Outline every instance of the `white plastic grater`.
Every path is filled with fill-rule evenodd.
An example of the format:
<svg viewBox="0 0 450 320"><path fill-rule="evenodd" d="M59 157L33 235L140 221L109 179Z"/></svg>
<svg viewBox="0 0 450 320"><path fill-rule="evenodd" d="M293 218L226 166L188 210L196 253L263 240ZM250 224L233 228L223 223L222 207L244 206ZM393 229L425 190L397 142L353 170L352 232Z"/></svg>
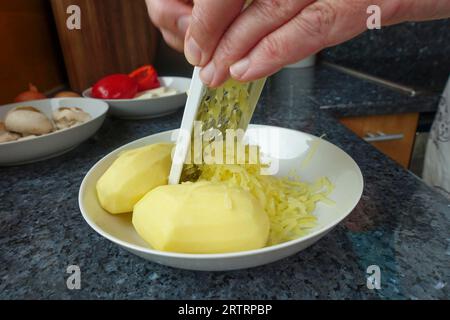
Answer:
<svg viewBox="0 0 450 320"><path fill-rule="evenodd" d="M201 68L195 67L194 71L179 133L177 140L171 169L169 177L169 184L178 184L182 175L185 161L187 157L191 144L191 138L195 121L202 121L203 125L203 132L210 129L218 129L223 133L228 129L241 129L246 130L251 119L265 83L266 78L244 84L239 84L231 79L222 86L218 88L209 88L204 85L199 76ZM194 174L195 166L190 166L188 175ZM231 104L229 100L234 101L233 94L236 95L236 91L240 99L236 97L236 101ZM214 116L212 113L212 103L214 106ZM243 103L239 103L243 97L245 98Z"/></svg>
<svg viewBox="0 0 450 320"><path fill-rule="evenodd" d="M171 170L168 181L170 185L178 184L182 173L183 168L190 146L193 127L201 101L206 89L206 87L200 79L200 72L201 68L195 66L186 103L181 125L176 143L175 151L173 155Z"/></svg>

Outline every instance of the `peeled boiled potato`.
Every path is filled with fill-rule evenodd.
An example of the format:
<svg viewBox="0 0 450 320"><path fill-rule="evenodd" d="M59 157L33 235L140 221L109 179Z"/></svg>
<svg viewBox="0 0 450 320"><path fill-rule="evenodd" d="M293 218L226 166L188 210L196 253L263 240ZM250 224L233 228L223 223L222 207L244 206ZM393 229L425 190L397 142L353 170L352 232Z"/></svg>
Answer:
<svg viewBox="0 0 450 320"><path fill-rule="evenodd" d="M250 250L264 247L268 240L270 226L268 217L261 205L249 192L237 187L230 187L223 183L200 182L177 185L167 185L158 187L150 192L135 205L133 216L133 225L140 236L155 249L165 251L185 253L220 253Z"/></svg>
<svg viewBox="0 0 450 320"><path fill-rule="evenodd" d="M149 146L127 151L121 154L118 158L96 183L98 198L102 207L109 212L113 214L132 212L135 204L151 190L167 183L171 165L171 152L174 144L154 144Z"/></svg>

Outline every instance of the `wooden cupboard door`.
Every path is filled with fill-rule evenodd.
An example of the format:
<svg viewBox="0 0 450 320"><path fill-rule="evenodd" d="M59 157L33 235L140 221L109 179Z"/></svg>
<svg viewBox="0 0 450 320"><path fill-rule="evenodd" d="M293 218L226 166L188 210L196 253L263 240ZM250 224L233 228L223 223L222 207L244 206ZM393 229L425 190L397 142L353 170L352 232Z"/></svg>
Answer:
<svg viewBox="0 0 450 320"><path fill-rule="evenodd" d="M47 0L0 0L0 38L1 42L0 59L0 104L12 103L14 98L21 92L26 91L30 82L35 84L43 93L65 85L65 75L64 66L56 32L51 7Z"/></svg>
<svg viewBox="0 0 450 320"><path fill-rule="evenodd" d="M409 114L386 115L382 115L358 117L348 117L339 119L341 122L360 137L366 139L373 135L376 137L381 133L391 136L393 140L388 140L376 142L369 142L376 148L400 164L405 168L409 168L418 122L419 113L407 113Z"/></svg>
<svg viewBox="0 0 450 320"><path fill-rule="evenodd" d="M128 73L140 66L153 63L157 47L158 35L156 29L151 23L144 0L51 0L55 19L62 48L68 76L72 88L77 91L83 91L105 75L116 73ZM81 30L69 30L65 24L69 16L66 9L71 5L78 5L81 10Z"/></svg>

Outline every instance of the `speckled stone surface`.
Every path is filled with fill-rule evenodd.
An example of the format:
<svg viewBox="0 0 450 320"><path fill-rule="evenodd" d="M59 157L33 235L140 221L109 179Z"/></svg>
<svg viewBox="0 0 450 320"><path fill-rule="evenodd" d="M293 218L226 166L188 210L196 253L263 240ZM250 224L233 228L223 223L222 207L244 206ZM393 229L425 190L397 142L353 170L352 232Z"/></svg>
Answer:
<svg viewBox="0 0 450 320"><path fill-rule="evenodd" d="M318 67L312 78L314 86L304 83L305 70L285 70L268 81L253 122L292 128L318 135L326 134L327 139L349 153L362 169L365 181L364 194L359 204L349 217L324 238L308 249L287 259L253 269L219 273L177 270L151 263L131 254L98 235L84 221L78 208L77 197L80 184L87 171L105 154L126 143L145 136L177 127L181 119L181 112L158 119L141 121L125 121L109 118L95 136L68 154L48 161L19 167L0 168L0 298L89 299L196 299L208 298L229 299L311 299L320 298L349 299L444 299L450 296L450 203L427 186L420 180L400 167L340 125L328 112L320 109L320 100L341 97L345 103L360 104L373 90L372 85L355 79L343 82L334 91L332 85L332 74ZM82 273L82 289L77 291L69 291L66 286L66 267L73 264L79 265ZM366 286L366 268L373 264L380 265L382 290L369 290ZM324 90L329 98L324 98Z"/></svg>
<svg viewBox="0 0 450 320"><path fill-rule="evenodd" d="M441 94L450 74L450 19L436 21L413 23L405 23L388 27L384 27L379 30L370 30L350 41L325 50L321 54L323 59L399 83L417 88L431 90Z"/></svg>
<svg viewBox="0 0 450 320"><path fill-rule="evenodd" d="M302 83L302 87L299 92L309 98L322 109L338 117L366 115L392 114L412 112L435 112L441 95L428 92L414 97L411 97L403 93L367 80L359 80L347 74L330 67L320 65L314 68L305 68L299 74L298 81Z"/></svg>

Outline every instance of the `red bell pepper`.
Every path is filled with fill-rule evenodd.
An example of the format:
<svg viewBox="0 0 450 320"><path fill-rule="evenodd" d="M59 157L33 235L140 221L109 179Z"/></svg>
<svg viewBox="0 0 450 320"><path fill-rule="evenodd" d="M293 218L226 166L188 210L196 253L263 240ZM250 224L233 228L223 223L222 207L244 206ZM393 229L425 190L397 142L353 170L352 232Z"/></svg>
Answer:
<svg viewBox="0 0 450 320"><path fill-rule="evenodd" d="M158 75L154 67L150 65L147 65L137 69L128 75L137 82L138 86L138 90L139 92L153 89L161 87L161 85L158 78Z"/></svg>
<svg viewBox="0 0 450 320"><path fill-rule="evenodd" d="M92 97L100 99L131 99L135 97L138 91L138 85L135 80L131 79L128 75L124 74L114 74L103 78L94 85L92 91Z"/></svg>

